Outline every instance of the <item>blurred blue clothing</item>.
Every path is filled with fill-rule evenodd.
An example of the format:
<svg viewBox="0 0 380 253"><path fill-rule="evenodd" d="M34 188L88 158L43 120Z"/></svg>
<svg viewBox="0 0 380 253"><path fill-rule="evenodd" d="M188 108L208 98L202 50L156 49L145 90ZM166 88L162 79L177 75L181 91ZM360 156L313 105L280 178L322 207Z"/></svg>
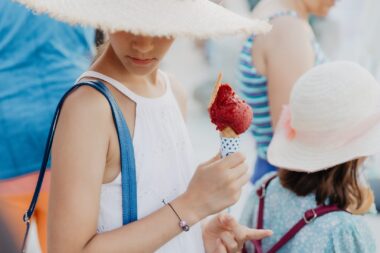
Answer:
<svg viewBox="0 0 380 253"><path fill-rule="evenodd" d="M262 158L259 156L257 156L255 161L253 170L254 172L251 178L251 183L254 184L261 178L266 174L278 170L278 168L270 164L267 160Z"/></svg>
<svg viewBox="0 0 380 253"><path fill-rule="evenodd" d="M18 3L8 0L1 0L0 5L1 14L0 19L0 180L22 175L38 170L42 159L45 143L54 112L60 98L74 83L75 79L85 70L89 67L95 52L94 42L95 38L95 33L94 29L70 26L64 23L54 20L46 15L37 15Z"/></svg>

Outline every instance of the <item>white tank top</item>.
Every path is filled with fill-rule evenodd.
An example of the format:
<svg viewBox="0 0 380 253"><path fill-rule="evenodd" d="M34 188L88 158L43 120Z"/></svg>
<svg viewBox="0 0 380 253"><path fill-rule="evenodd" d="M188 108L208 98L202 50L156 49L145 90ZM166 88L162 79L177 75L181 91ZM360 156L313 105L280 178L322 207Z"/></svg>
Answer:
<svg viewBox="0 0 380 253"><path fill-rule="evenodd" d="M135 155L136 169L138 218L140 219L163 207L162 200L171 201L177 197L185 191L194 171L192 159L192 148L185 123L177 102L172 91L168 75L161 71L157 72L165 79L166 90L165 94L157 98L149 98L140 96L134 93L121 83L116 80L97 72L89 71L81 75L80 79L86 77L91 77L105 81L110 84L130 99L136 103L136 115L133 142ZM100 210L97 229L99 233L122 227L122 202L121 173L115 180L102 186L100 200ZM200 253L204 252L201 227L199 223L191 227L190 231L182 233L168 242L155 252L161 253ZM179 223L174 213L172 222Z"/></svg>

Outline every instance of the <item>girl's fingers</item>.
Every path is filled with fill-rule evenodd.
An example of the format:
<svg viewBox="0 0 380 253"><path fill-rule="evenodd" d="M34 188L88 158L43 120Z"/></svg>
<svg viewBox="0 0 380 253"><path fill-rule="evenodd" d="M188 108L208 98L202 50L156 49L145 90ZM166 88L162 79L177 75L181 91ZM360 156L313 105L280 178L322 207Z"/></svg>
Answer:
<svg viewBox="0 0 380 253"><path fill-rule="evenodd" d="M235 180L242 177L243 175L247 174L248 170L248 165L244 163L236 167L228 171L228 172L230 175L232 180Z"/></svg>
<svg viewBox="0 0 380 253"><path fill-rule="evenodd" d="M199 165L202 166L207 166L221 159L219 151L214 157L209 160L204 162L201 164Z"/></svg>
<svg viewBox="0 0 380 253"><path fill-rule="evenodd" d="M271 236L273 233L274 232L270 230L260 229L251 229L247 228L246 231L246 240L258 240Z"/></svg>
<svg viewBox="0 0 380 253"><path fill-rule="evenodd" d="M225 231L227 232L223 232L220 237L223 244L227 249L227 252L230 253L235 253L239 251L239 246L237 242L236 242L233 234L229 232Z"/></svg>
<svg viewBox="0 0 380 253"><path fill-rule="evenodd" d="M246 159L244 155L242 153L238 152L236 152L224 158L219 161L216 162L219 163L220 163L220 167L223 168L229 168L234 169L240 165L243 164Z"/></svg>
<svg viewBox="0 0 380 253"><path fill-rule="evenodd" d="M250 178L250 174L246 172L247 173L242 174L240 177L235 180L234 185L235 185L240 188L247 184L249 182Z"/></svg>
<svg viewBox="0 0 380 253"><path fill-rule="evenodd" d="M217 239L216 243L216 247L213 253L228 253L227 250L223 244L221 240L222 239Z"/></svg>
<svg viewBox="0 0 380 253"><path fill-rule="evenodd" d="M235 241L237 242L238 246L237 246L240 251L243 247L246 240L246 227L243 226L237 222L235 218L228 214L220 214L218 218L220 223L224 226L223 227L234 234Z"/></svg>
<svg viewBox="0 0 380 253"><path fill-rule="evenodd" d="M224 226L225 229L229 230L230 234L232 234L235 242L237 245L238 250L241 250L245 242L245 241L252 240L258 240L272 235L274 233L270 230L265 230L251 229L238 223L231 215L227 214L221 214L218 218L220 223Z"/></svg>

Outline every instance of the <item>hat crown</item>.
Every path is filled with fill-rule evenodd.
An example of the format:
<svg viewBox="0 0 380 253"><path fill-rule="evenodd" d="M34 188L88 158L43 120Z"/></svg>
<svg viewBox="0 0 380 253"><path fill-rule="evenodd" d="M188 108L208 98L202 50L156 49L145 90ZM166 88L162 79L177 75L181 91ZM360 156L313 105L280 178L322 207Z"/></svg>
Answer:
<svg viewBox="0 0 380 253"><path fill-rule="evenodd" d="M291 126L298 131L311 132L337 131L357 124L364 120L377 110L380 99L380 87L378 83L368 71L357 64L349 62L333 62L320 65L310 70L300 77L292 90L290 102L291 117Z"/></svg>

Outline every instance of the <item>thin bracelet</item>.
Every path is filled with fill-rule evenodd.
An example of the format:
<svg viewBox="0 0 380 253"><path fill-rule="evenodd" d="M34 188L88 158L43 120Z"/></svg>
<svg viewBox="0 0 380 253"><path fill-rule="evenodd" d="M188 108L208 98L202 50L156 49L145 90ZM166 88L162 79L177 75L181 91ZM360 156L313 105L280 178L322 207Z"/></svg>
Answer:
<svg viewBox="0 0 380 253"><path fill-rule="evenodd" d="M179 225L181 229L185 232L189 231L190 229L190 227L185 220L181 219L181 218L169 202L168 204L163 198L162 203L165 205L169 206L170 208L175 214L178 217L179 221Z"/></svg>

